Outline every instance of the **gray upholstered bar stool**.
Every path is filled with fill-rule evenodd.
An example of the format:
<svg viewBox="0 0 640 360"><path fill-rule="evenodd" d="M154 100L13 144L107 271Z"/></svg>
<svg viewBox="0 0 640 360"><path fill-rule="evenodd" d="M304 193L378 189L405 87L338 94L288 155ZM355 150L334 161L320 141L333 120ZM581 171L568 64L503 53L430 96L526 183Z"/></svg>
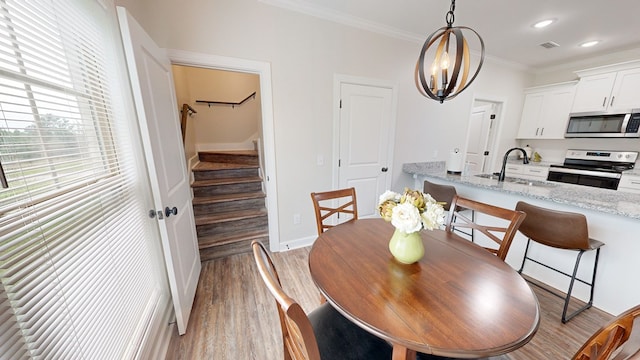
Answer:
<svg viewBox="0 0 640 360"><path fill-rule="evenodd" d="M443 206L445 210L449 210L451 204L453 199L457 194L456 188L451 185L446 185L434 183L425 180L423 187L423 192L428 194L432 197L437 201L447 203ZM453 229L462 234L469 236L471 241L474 242L474 233L472 228L466 231L459 229ZM475 215L473 210L470 210L471 214L471 222L475 221ZM458 211L461 209L457 209Z"/></svg>
<svg viewBox="0 0 640 360"><path fill-rule="evenodd" d="M525 262L529 260L571 278L565 299L561 322L565 323L581 312L591 307L593 302L594 288L600 249L605 244L597 240L589 238L586 218L583 214L553 210L535 206L521 201L516 204L516 210L520 210L528 214L518 229L521 233L528 237L525 253L521 266L518 272L522 273ZM555 248L577 251L577 256L572 275L541 262L542 260L529 257L528 252L531 241ZM590 294L589 301L584 305L567 316L567 312L574 284L576 280L590 287ZM582 255L587 251L596 250L593 267L591 283L576 277ZM547 289L556 296L563 297Z"/></svg>

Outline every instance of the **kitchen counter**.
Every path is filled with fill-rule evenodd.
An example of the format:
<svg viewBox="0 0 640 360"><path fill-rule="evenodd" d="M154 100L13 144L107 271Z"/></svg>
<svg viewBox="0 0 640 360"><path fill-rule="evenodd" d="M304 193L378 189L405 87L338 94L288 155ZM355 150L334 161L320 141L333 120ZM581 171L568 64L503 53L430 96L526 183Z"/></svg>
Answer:
<svg viewBox="0 0 640 360"><path fill-rule="evenodd" d="M470 174L457 175L447 174L445 167L445 162L426 162L422 163L408 163L403 165L403 172L414 175L415 180L419 177L435 178L454 183L469 185L479 188L548 201L630 218L640 220L640 194L636 194L612 190L553 182L539 181L530 181L531 185L527 183L499 182L494 179L483 178ZM525 166L547 166L550 164L532 163ZM422 181L415 185L422 189Z"/></svg>
<svg viewBox="0 0 640 360"><path fill-rule="evenodd" d="M424 180L455 186L458 194L479 201L506 208L514 209L518 201L525 201L531 204L561 211L577 212L586 215L589 226L589 236L605 243L600 254L594 297L594 306L612 314L617 314L640 303L640 287L627 275L640 273L640 262L637 257L640 252L640 243L638 236L640 227L640 194L568 184L535 180L522 180L522 183L506 182L499 182L495 179L478 177L474 174L456 175L447 174L445 161L437 162L415 163L404 164L403 171L413 175L415 189L422 189ZM545 262L570 274L576 255L575 251L560 250L533 243L530 249L535 257L545 259ZM527 263L524 270L525 274L562 291L567 291L567 278L539 265ZM505 261L515 269L519 269L527 242L525 236L518 232L513 241ZM583 255L577 276L582 279L590 279L595 252L588 252ZM575 282L573 296L584 301L589 298L589 288L580 282ZM476 242L485 246L493 245L491 241L476 235ZM546 165L534 163L526 166Z"/></svg>

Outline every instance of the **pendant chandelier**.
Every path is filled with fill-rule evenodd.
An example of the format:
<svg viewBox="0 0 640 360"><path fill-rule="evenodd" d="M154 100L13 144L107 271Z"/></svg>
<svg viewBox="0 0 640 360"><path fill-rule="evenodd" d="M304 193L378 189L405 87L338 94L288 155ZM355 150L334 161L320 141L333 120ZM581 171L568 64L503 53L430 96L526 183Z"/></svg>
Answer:
<svg viewBox="0 0 640 360"><path fill-rule="evenodd" d="M446 15L447 26L438 29L427 38L422 48L416 67L416 84L422 95L438 101L442 103L446 100L451 100L471 84L479 72L484 60L485 51L483 40L475 30L464 26L453 26L455 5L455 0L452 0L450 8ZM463 30L478 38L481 49L481 57L473 76L469 79L471 63L469 45L463 34ZM425 68L429 75L427 79ZM450 71L452 65L454 70Z"/></svg>

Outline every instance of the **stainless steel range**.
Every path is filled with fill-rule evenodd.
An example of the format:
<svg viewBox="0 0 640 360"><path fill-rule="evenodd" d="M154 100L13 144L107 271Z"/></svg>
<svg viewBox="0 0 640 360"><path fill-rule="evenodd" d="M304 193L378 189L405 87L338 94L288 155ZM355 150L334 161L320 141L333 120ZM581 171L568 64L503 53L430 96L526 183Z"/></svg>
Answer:
<svg viewBox="0 0 640 360"><path fill-rule="evenodd" d="M634 168L639 152L618 151L579 150L568 150L563 165L550 165L547 180L552 181L596 187L617 190L623 171Z"/></svg>

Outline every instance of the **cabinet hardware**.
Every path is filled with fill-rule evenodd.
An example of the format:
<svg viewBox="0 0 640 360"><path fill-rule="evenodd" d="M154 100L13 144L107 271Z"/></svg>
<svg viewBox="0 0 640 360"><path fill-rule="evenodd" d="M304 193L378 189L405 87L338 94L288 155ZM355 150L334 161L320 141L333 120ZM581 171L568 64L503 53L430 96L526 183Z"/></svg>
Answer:
<svg viewBox="0 0 640 360"><path fill-rule="evenodd" d="M615 96L612 96L609 106L612 107L614 103Z"/></svg>
<svg viewBox="0 0 640 360"><path fill-rule="evenodd" d="M606 103L607 97L604 97L602 105L602 107L605 107Z"/></svg>

